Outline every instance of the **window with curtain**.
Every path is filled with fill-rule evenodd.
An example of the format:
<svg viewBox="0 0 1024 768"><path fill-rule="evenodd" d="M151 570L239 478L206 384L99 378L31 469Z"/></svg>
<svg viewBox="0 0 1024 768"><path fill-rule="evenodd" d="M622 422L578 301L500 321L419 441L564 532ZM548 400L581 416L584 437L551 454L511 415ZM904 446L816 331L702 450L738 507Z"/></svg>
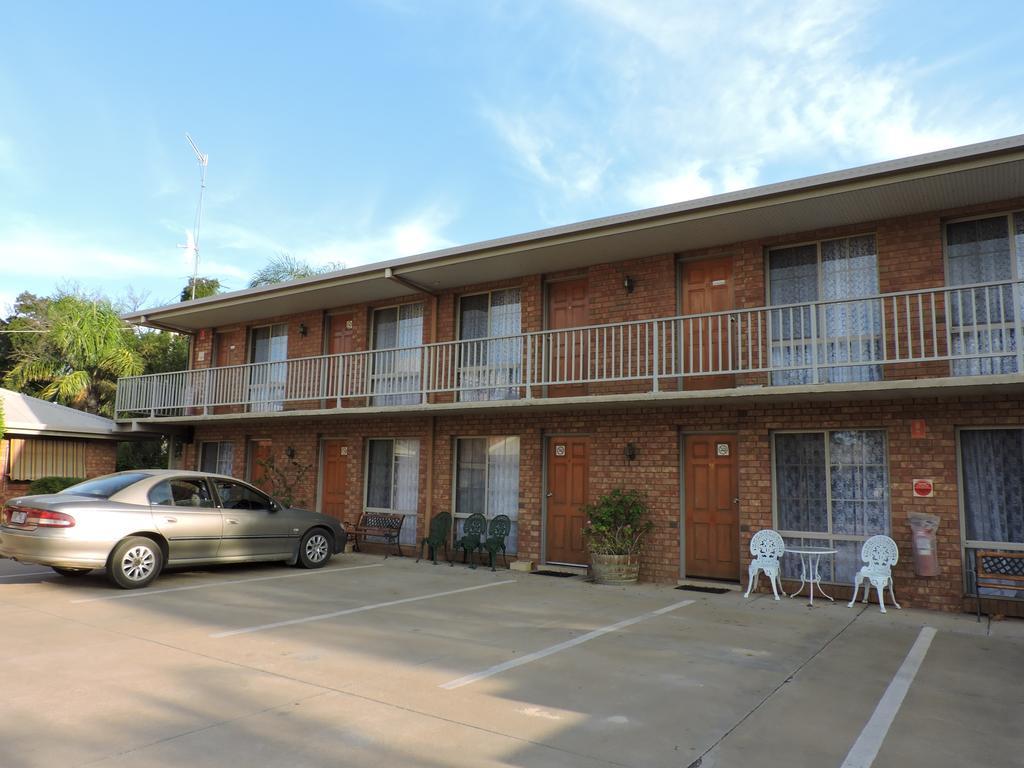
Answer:
<svg viewBox="0 0 1024 768"><path fill-rule="evenodd" d="M419 458L419 441L414 439L372 439L367 441L367 461L365 506L366 510L390 512L407 515L400 536L401 543L414 545L416 541L416 519L418 507Z"/></svg>
<svg viewBox="0 0 1024 768"><path fill-rule="evenodd" d="M828 546L839 550L833 558L822 557L822 575L825 580L842 583L851 582L860 565L860 546L869 536L890 533L890 505L885 432L880 430L845 430L824 432L780 433L773 434L774 466L775 526L790 546ZM798 578L798 562L791 557L783 560L784 574L787 578Z"/></svg>
<svg viewBox="0 0 1024 768"><path fill-rule="evenodd" d="M967 554L965 568L969 591L975 593L973 550L984 548L1024 551L1024 429L964 429L959 434L962 503ZM982 594L1024 597L1024 592L1009 587L1005 590L982 588Z"/></svg>
<svg viewBox="0 0 1024 768"><path fill-rule="evenodd" d="M287 346L288 336L286 323L253 328L251 332L250 369L250 411L283 411L287 374Z"/></svg>
<svg viewBox="0 0 1024 768"><path fill-rule="evenodd" d="M517 399L519 394L518 385L521 381L522 339L518 336L521 332L521 289L513 288L462 297L459 304L459 340L465 343L459 344L459 398L466 401Z"/></svg>
<svg viewBox="0 0 1024 768"><path fill-rule="evenodd" d="M953 375L981 375L1018 372L1018 337L1015 325L1021 308L1014 305L1022 300L1009 283L1024 278L1024 211L1011 214L946 224L946 257L949 286L976 286L949 291L947 312ZM979 283L1004 283L1000 285L977 286Z"/></svg>
<svg viewBox="0 0 1024 768"><path fill-rule="evenodd" d="M373 404L380 405L416 404L422 401L421 388L421 347L423 339L424 305L419 303L374 310L373 322L372 346L374 351L372 362L372 378Z"/></svg>
<svg viewBox="0 0 1024 768"><path fill-rule="evenodd" d="M83 441L43 438L9 438L7 475L10 480L17 482L29 482L43 477L58 476L62 477L85 478L86 474L85 453L87 444Z"/></svg>
<svg viewBox="0 0 1024 768"><path fill-rule="evenodd" d="M234 445L232 442L211 442L202 442L200 452L200 471L231 476L233 475Z"/></svg>
<svg viewBox="0 0 1024 768"><path fill-rule="evenodd" d="M461 438L456 440L455 510L457 535L461 535L463 520L471 514L480 512L489 520L498 515L507 515L513 523L506 544L509 553L517 552L519 485L519 453L520 441L518 436Z"/></svg>
<svg viewBox="0 0 1024 768"><path fill-rule="evenodd" d="M769 250L768 257L770 305L777 308L769 311L773 381L776 385L824 382L876 381L881 378L881 367L873 362L881 358L882 305L879 299L873 299L879 292L875 235L863 235Z"/></svg>

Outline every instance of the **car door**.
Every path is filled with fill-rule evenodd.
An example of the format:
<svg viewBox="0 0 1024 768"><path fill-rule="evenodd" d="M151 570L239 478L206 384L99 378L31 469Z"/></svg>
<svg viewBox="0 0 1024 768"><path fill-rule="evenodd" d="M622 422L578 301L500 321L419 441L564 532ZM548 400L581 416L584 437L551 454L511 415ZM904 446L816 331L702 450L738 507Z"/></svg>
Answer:
<svg viewBox="0 0 1024 768"><path fill-rule="evenodd" d="M287 556L292 553L298 532L292 530L286 518L270 498L256 489L241 482L224 478L213 478L212 480L223 517L224 530L219 553L219 558L232 558L261 557L278 555Z"/></svg>
<svg viewBox="0 0 1024 768"><path fill-rule="evenodd" d="M177 477L161 481L150 490L149 497L153 518L158 530L168 541L168 563L212 560L217 557L222 534L222 512L217 507L214 495L206 479L202 477Z"/></svg>

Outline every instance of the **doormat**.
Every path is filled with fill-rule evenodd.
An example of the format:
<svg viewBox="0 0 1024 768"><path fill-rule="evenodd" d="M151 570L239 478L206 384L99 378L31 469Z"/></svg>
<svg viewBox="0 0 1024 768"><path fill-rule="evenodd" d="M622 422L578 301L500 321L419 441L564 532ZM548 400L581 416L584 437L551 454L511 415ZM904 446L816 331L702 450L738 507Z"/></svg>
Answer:
<svg viewBox="0 0 1024 768"><path fill-rule="evenodd" d="M724 594L733 590L725 588L708 587L695 585L680 585L674 589L681 590L690 591L713 594Z"/></svg>
<svg viewBox="0 0 1024 768"><path fill-rule="evenodd" d="M567 572L548 570L538 570L532 572L532 574L562 578L566 578L575 576L578 574Z"/></svg>

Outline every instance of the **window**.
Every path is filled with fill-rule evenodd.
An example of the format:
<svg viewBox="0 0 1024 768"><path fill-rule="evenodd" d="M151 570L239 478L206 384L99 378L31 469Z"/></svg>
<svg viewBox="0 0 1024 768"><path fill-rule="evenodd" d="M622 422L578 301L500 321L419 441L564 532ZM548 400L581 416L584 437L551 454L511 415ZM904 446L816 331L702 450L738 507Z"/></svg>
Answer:
<svg viewBox="0 0 1024 768"><path fill-rule="evenodd" d="M285 397L287 373L287 324L277 324L268 326L253 328L251 333L250 376L250 410L255 411L283 411L283 401Z"/></svg>
<svg viewBox="0 0 1024 768"><path fill-rule="evenodd" d="M772 383L776 385L879 380L882 368L873 362L881 358L882 305L880 299L870 299L879 293L875 235L863 235L809 244L771 249L768 255L770 305L780 308L769 311L772 364Z"/></svg>
<svg viewBox="0 0 1024 768"><path fill-rule="evenodd" d="M415 404L421 402L421 346L423 342L424 304L417 303L375 310L373 317L372 393L374 405Z"/></svg>
<svg viewBox="0 0 1024 768"><path fill-rule="evenodd" d="M459 338L463 343L458 346L460 400L468 401L517 399L520 380L522 347L521 330L521 306L520 289L515 288L462 297L459 303Z"/></svg>
<svg viewBox="0 0 1024 768"><path fill-rule="evenodd" d="M215 479L213 483L216 489L221 505L224 509L243 510L271 510L273 506L269 498L253 489L240 483L227 480Z"/></svg>
<svg viewBox="0 0 1024 768"><path fill-rule="evenodd" d="M9 443L9 458L7 475L11 481L26 482L50 476L81 478L86 476L85 453L86 443L81 441L39 438L10 438Z"/></svg>
<svg viewBox="0 0 1024 768"><path fill-rule="evenodd" d="M953 375L980 375L1018 372L1018 338L1016 323L1021 308L1015 306L1013 281L1024 279L1024 212L968 221L952 222L946 225L946 256L949 286L989 285L950 291L948 297L949 336Z"/></svg>
<svg viewBox="0 0 1024 768"><path fill-rule="evenodd" d="M860 566L860 546L870 535L890 533L889 490L885 434L880 430L795 433L777 433L773 435L775 516L775 526L790 545L830 546L840 551L835 556L835 574L829 558L822 558L822 575L827 581L849 583ZM798 565L791 557L783 560L784 574L787 578L798 577Z"/></svg>
<svg viewBox="0 0 1024 768"><path fill-rule="evenodd" d="M200 471L231 476L233 472L234 444L230 442L202 442L200 456Z"/></svg>
<svg viewBox="0 0 1024 768"><path fill-rule="evenodd" d="M512 527L506 543L509 552L517 552L517 522L519 499L519 436L500 437L461 438L456 441L455 513L457 521L457 535L461 535L462 521L471 514L480 512L489 520L498 515L506 515L512 520Z"/></svg>
<svg viewBox="0 0 1024 768"><path fill-rule="evenodd" d="M416 439L370 439L367 445L366 495L365 509L376 511L384 511L404 514L408 517L402 528L400 540L403 544L416 544L416 516L418 508L419 444Z"/></svg>
<svg viewBox="0 0 1024 768"><path fill-rule="evenodd" d="M107 499L133 484L149 477L145 472L121 472L100 477L70 486L59 493L89 496L102 499Z"/></svg>
<svg viewBox="0 0 1024 768"><path fill-rule="evenodd" d="M175 478L170 480L159 483L150 490L148 498L151 504L165 506L179 506L209 508L216 507L207 482L202 478Z"/></svg>
<svg viewBox="0 0 1024 768"><path fill-rule="evenodd" d="M969 592L974 593L974 565L973 550L982 548L1024 551L1024 429L1010 429L966 429L959 432L960 463L964 534L967 556L964 560ZM1004 590L983 588L983 593L1010 596L1023 596L1011 588Z"/></svg>

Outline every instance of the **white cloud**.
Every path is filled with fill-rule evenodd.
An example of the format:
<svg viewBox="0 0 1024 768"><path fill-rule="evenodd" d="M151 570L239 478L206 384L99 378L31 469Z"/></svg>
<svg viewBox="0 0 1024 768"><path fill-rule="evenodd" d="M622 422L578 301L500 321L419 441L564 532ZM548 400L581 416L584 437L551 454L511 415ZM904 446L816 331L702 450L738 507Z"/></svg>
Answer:
<svg viewBox="0 0 1024 768"><path fill-rule="evenodd" d="M570 89L562 99L552 97L540 108L511 109L487 103L482 113L519 163L549 188L566 195L607 195L641 206L675 202L777 180L774 169L793 165L811 172L905 156L1014 133L1022 115L996 105L951 102L920 91L921 66L891 49L880 60L872 27L875 4L830 0L779 3L769 0L750 0L744 3L682 2L675 0L571 0L593 32L593 48L573 56L592 55L599 85L583 98ZM579 62L571 56L561 72L548 72L553 83L570 76Z"/></svg>

